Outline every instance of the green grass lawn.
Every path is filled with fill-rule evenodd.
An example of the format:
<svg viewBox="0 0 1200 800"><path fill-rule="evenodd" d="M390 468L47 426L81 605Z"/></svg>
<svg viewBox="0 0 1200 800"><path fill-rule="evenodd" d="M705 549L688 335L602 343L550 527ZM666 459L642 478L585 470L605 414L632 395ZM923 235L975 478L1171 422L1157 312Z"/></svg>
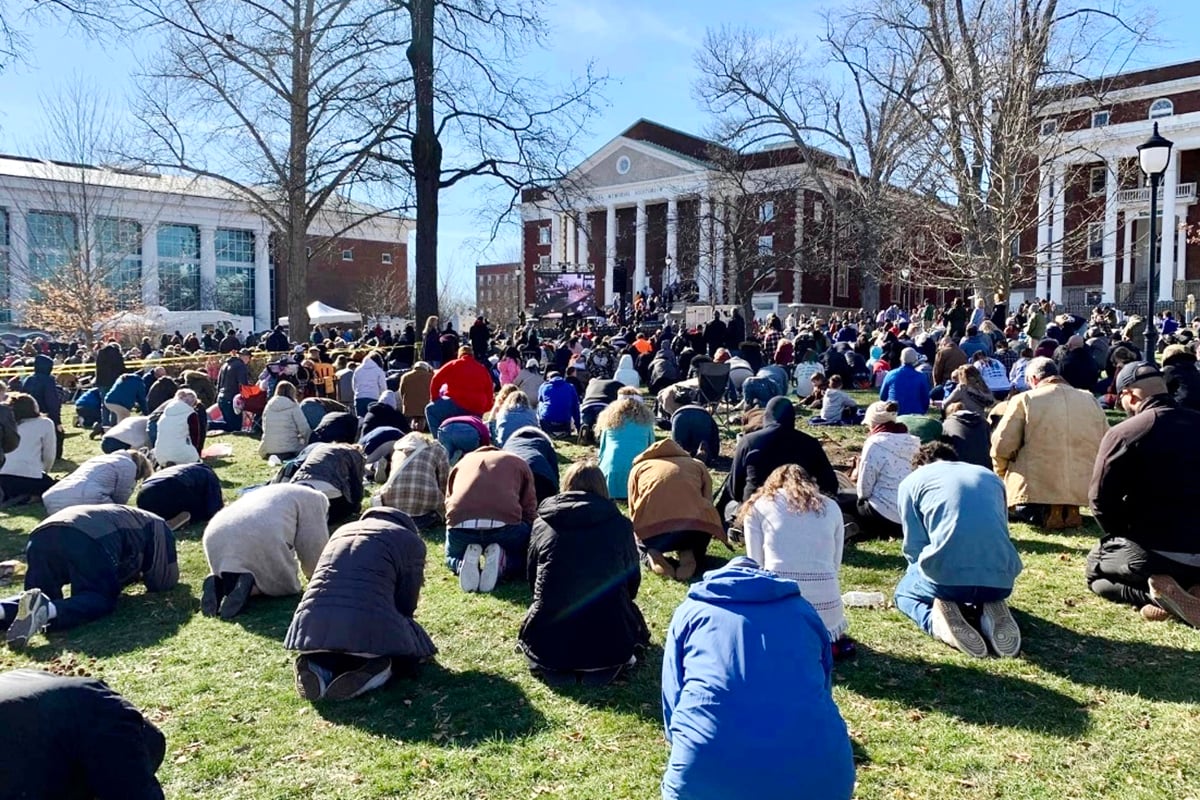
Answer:
<svg viewBox="0 0 1200 800"><path fill-rule="evenodd" d="M297 599L256 600L234 623L199 616L200 585L206 571L198 525L180 533L181 584L172 593L151 596L131 587L112 617L69 633L38 638L20 655L0 648L0 670L29 665L99 676L142 708L168 737L168 754L159 774L169 798L515 798L652 798L667 756L660 720L659 673L665 629L686 588L646 575L639 602L652 631L653 645L629 683L606 689L550 689L530 677L513 645L529 596L524 584L503 586L495 595L464 595L441 561L439 540L432 539L418 617L441 651L416 681L400 681L357 701L312 705L297 698L282 639ZM1024 654L1016 660L972 660L924 636L895 610L850 610L851 633L860 643L860 658L837 669L835 695L856 744L859 798L1200 798L1200 633L1175 623L1144 624L1134 612L1091 597L1083 581L1084 556L1098 533L1091 524L1082 535L1057 537L1017 524L1012 533L1026 565L1012 601L1024 635ZM865 543L847 548L841 588L891 590L903 569L898 541ZM239 486L264 481L270 472L249 438L223 437L234 444L234 456L217 465L229 502ZM27 533L44 514L40 505L0 513L0 558L20 558ZM78 434L70 437L59 473L99 451L96 443ZM821 430L829 446L857 448L861 430ZM584 448L562 447L563 464L587 456ZM754 764L744 764L746 785L752 797ZM729 553L714 542L713 563Z"/></svg>

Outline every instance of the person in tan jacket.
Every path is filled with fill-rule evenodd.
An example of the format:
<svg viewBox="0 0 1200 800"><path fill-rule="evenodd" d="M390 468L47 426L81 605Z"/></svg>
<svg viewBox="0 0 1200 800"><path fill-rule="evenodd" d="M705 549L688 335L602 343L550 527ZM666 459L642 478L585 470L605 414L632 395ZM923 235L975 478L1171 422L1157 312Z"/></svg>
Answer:
<svg viewBox="0 0 1200 800"><path fill-rule="evenodd" d="M698 561L705 553L711 538L715 537L728 544L720 517L713 503L711 475L703 463L693 458L676 442L667 438L651 446L634 459L628 482L628 503L639 548L645 564L657 574L687 582L695 573ZM677 567L663 555L673 551L678 557Z"/></svg>
<svg viewBox="0 0 1200 800"><path fill-rule="evenodd" d="M991 455L995 471L1005 482L1008 507L1016 518L1053 530L1082 526L1079 507L1088 503L1089 481L1101 441L1108 429L1107 421L1095 398L1088 392L1072 388L1058 373L1057 366L1050 358L1040 357L1031 360L1026 370L1026 381L1032 389L1011 399L991 438Z"/></svg>
<svg viewBox="0 0 1200 800"><path fill-rule="evenodd" d="M425 427L425 408L429 401L433 370L431 365L423 361L418 361L412 369L402 375L399 382L399 393L402 413L407 417L413 431L423 431Z"/></svg>

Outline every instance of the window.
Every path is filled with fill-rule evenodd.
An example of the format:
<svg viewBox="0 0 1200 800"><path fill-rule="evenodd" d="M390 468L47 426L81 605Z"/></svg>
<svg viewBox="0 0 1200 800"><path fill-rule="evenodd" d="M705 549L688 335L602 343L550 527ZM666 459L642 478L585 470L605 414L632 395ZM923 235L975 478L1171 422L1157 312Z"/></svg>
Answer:
<svg viewBox="0 0 1200 800"><path fill-rule="evenodd" d="M1041 126L1041 135L1046 136L1053 135L1057 130L1057 120L1054 118L1043 119Z"/></svg>
<svg viewBox="0 0 1200 800"><path fill-rule="evenodd" d="M773 220L775 216L774 201L766 201L759 205L759 223L767 223Z"/></svg>
<svg viewBox="0 0 1200 800"><path fill-rule="evenodd" d="M538 228L538 245L543 246L551 244L551 240L552 230L550 225L543 225Z"/></svg>
<svg viewBox="0 0 1200 800"><path fill-rule="evenodd" d="M353 249L343 249L341 252L341 260L344 262L353 262Z"/></svg>
<svg viewBox="0 0 1200 800"><path fill-rule="evenodd" d="M1013 260L1017 260L1021 254L1021 245L1020 236L1014 236L1010 244L1010 256Z"/></svg>
<svg viewBox="0 0 1200 800"><path fill-rule="evenodd" d="M549 255L543 255L539 257L539 267L549 267L551 264L551 259Z"/></svg>
<svg viewBox="0 0 1200 800"><path fill-rule="evenodd" d="M838 297L849 297L850 268L848 263L843 263L837 267L835 279L836 287L835 291Z"/></svg>
<svg viewBox="0 0 1200 800"><path fill-rule="evenodd" d="M1165 98L1161 98L1154 101L1149 108L1149 119L1155 119L1173 115L1173 102Z"/></svg>
<svg viewBox="0 0 1200 800"><path fill-rule="evenodd" d="M391 253L383 253L381 257L382 264L387 265L391 265L393 262L393 257Z"/></svg>
<svg viewBox="0 0 1200 800"><path fill-rule="evenodd" d="M100 217L95 220L96 263L103 272L104 282L122 304L137 304L141 300L142 280L142 229L140 224L134 220Z"/></svg>
<svg viewBox="0 0 1200 800"><path fill-rule="evenodd" d="M216 266L216 305L219 310L232 314L253 318L255 303L255 234L250 230L218 229L215 234Z"/></svg>
<svg viewBox="0 0 1200 800"><path fill-rule="evenodd" d="M172 311L200 310L200 274L199 267L200 237L198 227L193 225L163 224L158 227L157 244L159 260L160 303Z"/></svg>
<svg viewBox="0 0 1200 800"><path fill-rule="evenodd" d="M11 289L8 265L9 259L9 238L8 213L6 209L0 209L0 302L0 322L6 323L11 321L11 310L10 293Z"/></svg>
<svg viewBox="0 0 1200 800"><path fill-rule="evenodd" d="M32 211L27 214L27 234L29 250L28 267L32 284L49 279L78 256L76 222L73 215L64 213ZM37 298L36 288L31 291L31 295Z"/></svg>
<svg viewBox="0 0 1200 800"><path fill-rule="evenodd" d="M1089 196L1103 195L1105 191L1107 176L1107 167L1094 167L1090 169L1089 188Z"/></svg>
<svg viewBox="0 0 1200 800"><path fill-rule="evenodd" d="M1102 222L1092 222L1088 224L1087 235L1088 235L1087 254L1088 260L1098 260L1103 258L1104 254L1103 240L1104 238L1104 227Z"/></svg>
<svg viewBox="0 0 1200 800"><path fill-rule="evenodd" d="M1094 128L1105 127L1109 125L1110 117L1110 111L1106 109L1107 110L1101 110L1093 111L1091 121L1091 127Z"/></svg>
<svg viewBox="0 0 1200 800"><path fill-rule="evenodd" d="M770 256L774 254L773 241L773 236L767 235L758 237L758 256Z"/></svg>
<svg viewBox="0 0 1200 800"><path fill-rule="evenodd" d="M820 224L823 220L823 202L819 199L815 199L813 206L813 218L815 223Z"/></svg>

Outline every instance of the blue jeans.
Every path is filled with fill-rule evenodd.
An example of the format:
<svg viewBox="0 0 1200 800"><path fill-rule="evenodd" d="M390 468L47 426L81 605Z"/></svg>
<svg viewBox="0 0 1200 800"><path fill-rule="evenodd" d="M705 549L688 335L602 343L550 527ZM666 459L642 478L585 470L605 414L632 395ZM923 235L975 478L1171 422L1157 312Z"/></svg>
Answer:
<svg viewBox="0 0 1200 800"><path fill-rule="evenodd" d="M218 396L218 406L222 412L223 420L222 430L235 432L241 431L243 422L242 415L237 413L234 409L232 396ZM217 425L210 425L210 428L216 429Z"/></svg>
<svg viewBox="0 0 1200 800"><path fill-rule="evenodd" d="M462 456L479 448L482 444L479 432L469 424L463 423L452 423L436 430L437 439L447 452L450 464L455 465Z"/></svg>
<svg viewBox="0 0 1200 800"><path fill-rule="evenodd" d="M501 577L524 574L531 527L527 522L516 523L488 530L446 528L446 563L448 568L457 575L460 570L467 545L477 544L484 548L493 543L498 544L503 548L506 560L505 570Z"/></svg>
<svg viewBox="0 0 1200 800"><path fill-rule="evenodd" d="M101 400L100 405L100 423L103 427L108 428L115 424L115 414L107 408L107 404L104 402L104 398L111 389L111 386L100 386L98 387Z"/></svg>
<svg viewBox="0 0 1200 800"><path fill-rule="evenodd" d="M51 627L57 630L67 629L108 615L115 609L121 588L113 561L100 542L73 528L54 526L40 531L30 539L26 549L27 569L24 585L26 589L39 588L53 603L57 612ZM1 601L7 623L12 621L17 611L17 597ZM71 585L71 597L63 599L64 585Z"/></svg>
<svg viewBox="0 0 1200 800"><path fill-rule="evenodd" d="M356 398L354 402L356 414L360 419L366 415L368 407L377 400L366 397L359 397L361 398Z"/></svg>
<svg viewBox="0 0 1200 800"><path fill-rule="evenodd" d="M440 398L426 405L425 415L429 433L436 435L441 423L446 419L457 416L470 416L469 412L462 408L449 398Z"/></svg>
<svg viewBox="0 0 1200 800"><path fill-rule="evenodd" d="M896 608L915 622L927 635L932 633L931 613L934 600L939 599L955 603L975 605L1003 600L1011 595L1011 588L936 585L922 575L915 564L910 564L907 571L895 588L894 601Z"/></svg>

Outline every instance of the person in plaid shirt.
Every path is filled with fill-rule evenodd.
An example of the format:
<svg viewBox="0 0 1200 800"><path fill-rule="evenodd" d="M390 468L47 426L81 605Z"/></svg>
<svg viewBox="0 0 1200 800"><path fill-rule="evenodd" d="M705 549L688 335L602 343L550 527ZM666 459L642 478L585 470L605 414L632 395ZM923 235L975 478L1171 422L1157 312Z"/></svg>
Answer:
<svg viewBox="0 0 1200 800"><path fill-rule="evenodd" d="M762 353L764 363L772 363L776 351L780 342L783 338L782 323L775 314L771 314L767 321L763 337L763 348Z"/></svg>
<svg viewBox="0 0 1200 800"><path fill-rule="evenodd" d="M371 504L395 508L407 513L421 531L439 524L445 519L445 490L450 470L447 452L439 443L427 434L414 432L404 436L394 444L391 467L388 479Z"/></svg>

